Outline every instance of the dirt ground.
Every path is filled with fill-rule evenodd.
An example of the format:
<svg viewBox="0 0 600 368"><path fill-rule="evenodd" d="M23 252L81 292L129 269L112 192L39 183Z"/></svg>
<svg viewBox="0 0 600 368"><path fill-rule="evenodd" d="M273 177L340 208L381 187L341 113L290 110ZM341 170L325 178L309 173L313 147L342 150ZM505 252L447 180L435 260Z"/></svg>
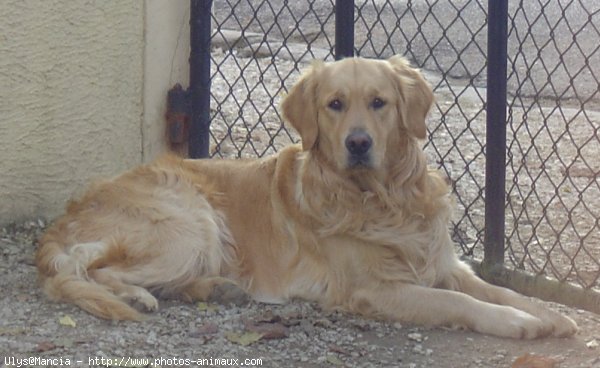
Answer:
<svg viewBox="0 0 600 368"><path fill-rule="evenodd" d="M519 365L518 368L531 367L591 368L600 366L600 315L556 305L549 306L572 317L580 325L580 332L572 338L520 341L496 338L468 332L437 328L432 329L395 323L368 320L351 315L323 311L318 306L300 301L285 305L270 305L248 302L227 305L208 303L187 304L177 301L161 301L160 309L143 322L111 322L97 319L73 306L49 301L39 289L33 259L36 239L45 224L41 220L7 227L0 231L0 287L2 294L0 301L0 367L123 366L133 367L170 366L222 366L227 365L277 367L511 367L517 358L529 353L546 358L546 365L535 366Z"/></svg>
<svg viewBox="0 0 600 368"><path fill-rule="evenodd" d="M139 367L240 366L273 367L383 367L548 368L600 368L600 315L553 304L548 306L573 318L580 326L580 332L571 338L522 341L496 338L470 332L438 328L426 328L396 323L368 320L356 316L324 311L314 304L298 301L284 305L267 305L249 301L232 305L205 303L187 304L177 301L161 301L160 309L143 322L112 322L98 319L73 306L49 301L39 289L33 257L37 239L46 222L40 220L0 228L0 367ZM229 58L229 50L222 46L217 57L220 73L213 79L214 94L219 102L231 102L236 109L222 109L215 120L212 133L218 142L221 155L235 155L234 149L241 145L243 155L264 154L261 142L244 145L250 127L230 124L238 117L238 107L229 100L246 101L232 97L249 95L239 77L239 61L244 67L245 79L264 80L265 90L253 91L253 105L273 104L271 92L280 90L279 72L286 76L298 64L294 61L279 61L275 70L268 61L248 62L241 58ZM466 48L465 63L455 63L453 54L446 55L443 42L436 50L430 50L429 44L415 42L409 55L417 61L429 60L425 69L435 63L458 65L448 75L462 78L480 68L482 53L478 47ZM473 126L481 126L480 105L484 90L459 89L439 82L435 72L427 77L436 86L440 106L450 106L453 99L461 99L459 107L473 114L450 116L455 122L473 118ZM255 139L270 143L272 136L267 132L279 132L279 120L274 110L257 110L244 117L250 122L265 121L266 129L254 132ZM310 7L313 14L329 14L331 1L290 2L292 9ZM476 177L483 178L483 157L477 156L481 149L473 142L459 142L464 150L471 150L480 168L470 167ZM323 31L310 15L303 22L302 43ZM381 14L366 6L363 15L367 20L376 17L386 24L398 21L389 9ZM447 36L463 44L471 43L471 36L460 27L451 27ZM217 1L216 18L228 18L235 27L238 21L230 16L229 2ZM455 11L456 6L449 2L436 2L432 8L442 14ZM473 22L485 22L478 9L467 8L462 14ZM577 82L596 94L595 80L582 73ZM429 2L414 2L411 11L418 15L431 10ZM538 365L514 364L526 354L538 356ZM357 45L379 35L358 30ZM554 43L570 42L572 34L557 32ZM281 29L287 29L296 19L291 16L279 18ZM591 37L582 44L593 50L598 42L590 27ZM583 140L598 131L596 126L584 126ZM274 145L290 143L288 137L281 133L274 140ZM403 52L405 48L399 32L395 34L397 50ZM478 193L479 188L463 184L463 193ZM544 13L564 12L557 2ZM241 18L255 17L254 10L240 11ZM260 32L264 29L253 22L248 31ZM376 45L389 42L386 34L382 34ZM546 122L544 111L532 121ZM523 52L533 54L539 50L529 46ZM440 141L455 144L452 139L441 135ZM594 227L594 217L572 216L578 219L589 219ZM281 1L270 1L270 5L276 9ZM525 2L525 6L537 7L536 2ZM457 70L466 64L474 70ZM545 80L546 75L542 73L533 77ZM544 72L539 65L532 72ZM475 36L485 41L483 32ZM458 170L463 162L456 158ZM268 18L275 15L261 11ZM304 14L306 10L298 9L297 14ZM598 153L592 152L589 157L595 158ZM577 16L583 22L588 18Z"/></svg>
<svg viewBox="0 0 600 368"><path fill-rule="evenodd" d="M98 319L73 306L49 301L40 290L33 261L36 240L46 223L40 220L0 228L0 291L0 367L124 366L131 367L245 366L276 367L382 367L549 368L600 368L600 315L553 304L548 306L573 318L580 326L580 332L571 338L522 341L497 338L469 332L369 320L351 315L324 311L314 304L298 301L284 305L267 305L249 301L233 304L198 303L194 304L162 300L158 311L143 322L111 322ZM267 59L242 58L244 50L229 50L228 42L219 45L212 42L215 49L213 56L220 68L213 80L213 96L221 105L211 129L220 156L253 156L272 153L265 143L276 147L290 143L291 137L280 133L280 120L273 107L261 109L263 105L273 106L280 94L281 75L290 77L298 62L278 60L275 69ZM461 115L448 115L452 121L461 122L467 118L472 119L475 131L472 136L482 135L481 97L486 91L460 87L457 98L456 86L443 84L437 72L425 75L437 89L438 105L450 109L458 98ZM470 171L477 178L483 178L483 162L477 142L459 141L462 153L472 155ZM254 109L244 109L244 121L264 124L264 130L252 125L234 124L239 114L238 101L244 101L251 91ZM467 184L457 184L459 194L480 193L471 177L466 178ZM309 2L315 14L329 11L330 1ZM303 34L319 34L320 27L308 17ZM533 354L538 365L514 364L527 354ZM423 50L413 49L415 59L428 58L432 51L422 45ZM238 62L243 64L245 81L262 81L258 87L243 85ZM464 162L451 156L444 165L455 163L458 172ZM453 140L435 129L439 141L454 144ZM230 8L218 6L224 17L230 17ZM595 127L583 125L582 137L589 137L588 130ZM476 222L482 219L482 212L471 211ZM452 3L440 2L441 14ZM357 32L358 43L369 34ZM313 53L327 53L331 50L314 48ZM252 9L241 13L245 17L253 17ZM294 6L310 6L301 2L289 2ZM532 120L545 122L545 113L541 116ZM249 31L260 32L261 28L249 27ZM247 145L249 131L254 140ZM387 19L394 13L380 15ZM592 221L594 217L577 216ZM439 113L434 111L434 122Z"/></svg>

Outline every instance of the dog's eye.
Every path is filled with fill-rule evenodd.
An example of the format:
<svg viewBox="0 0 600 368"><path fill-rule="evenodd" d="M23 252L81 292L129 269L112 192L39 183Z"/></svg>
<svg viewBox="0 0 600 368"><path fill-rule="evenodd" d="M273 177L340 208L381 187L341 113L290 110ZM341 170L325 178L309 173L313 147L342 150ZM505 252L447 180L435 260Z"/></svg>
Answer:
<svg viewBox="0 0 600 368"><path fill-rule="evenodd" d="M338 99L333 99L328 105L329 108L336 111L341 111L343 107L343 106L342 102Z"/></svg>
<svg viewBox="0 0 600 368"><path fill-rule="evenodd" d="M371 103L371 105L374 109L378 109L383 107L384 105L385 107L386 102L380 98L376 97L376 99L375 97Z"/></svg>

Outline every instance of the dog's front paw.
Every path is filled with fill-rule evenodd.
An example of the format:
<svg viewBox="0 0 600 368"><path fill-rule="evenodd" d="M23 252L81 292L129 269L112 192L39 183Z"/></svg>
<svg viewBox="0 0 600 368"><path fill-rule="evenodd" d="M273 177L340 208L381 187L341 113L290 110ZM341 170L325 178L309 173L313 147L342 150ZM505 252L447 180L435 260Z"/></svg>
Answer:
<svg viewBox="0 0 600 368"><path fill-rule="evenodd" d="M511 307L507 307L513 310L511 312L512 315L508 317L507 322L510 327L517 333L510 337L521 339L532 339L549 336L553 329L552 325L534 316L520 310Z"/></svg>
<svg viewBox="0 0 600 368"><path fill-rule="evenodd" d="M551 334L553 330L552 324L525 312L512 307L504 306L494 306L494 310L491 315L479 316L479 322L475 327L476 331L497 336L518 339L533 339L547 336Z"/></svg>
<svg viewBox="0 0 600 368"><path fill-rule="evenodd" d="M552 326L552 330L551 335L555 337L568 337L574 335L578 331L578 327L575 321L568 317L563 315L562 314L551 309L539 306L534 307L536 308L527 311L532 314L544 321L548 324Z"/></svg>
<svg viewBox="0 0 600 368"><path fill-rule="evenodd" d="M551 322L553 326L552 336L559 337L568 337L573 335L578 332L578 327L575 321L568 317L557 313L552 319Z"/></svg>

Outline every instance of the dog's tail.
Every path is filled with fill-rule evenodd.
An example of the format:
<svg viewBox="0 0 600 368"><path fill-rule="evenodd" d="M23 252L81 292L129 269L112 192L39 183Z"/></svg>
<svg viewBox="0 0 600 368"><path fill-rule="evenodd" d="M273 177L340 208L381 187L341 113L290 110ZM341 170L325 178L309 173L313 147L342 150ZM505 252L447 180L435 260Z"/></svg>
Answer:
<svg viewBox="0 0 600 368"><path fill-rule="evenodd" d="M144 315L128 304L116 295L106 286L96 282L88 277L86 268L93 260L103 246L102 242L80 244L67 248L47 234L42 240L36 255L36 263L44 291L51 299L69 302L78 306L90 313L101 318L113 320L134 320L138 321L144 319Z"/></svg>

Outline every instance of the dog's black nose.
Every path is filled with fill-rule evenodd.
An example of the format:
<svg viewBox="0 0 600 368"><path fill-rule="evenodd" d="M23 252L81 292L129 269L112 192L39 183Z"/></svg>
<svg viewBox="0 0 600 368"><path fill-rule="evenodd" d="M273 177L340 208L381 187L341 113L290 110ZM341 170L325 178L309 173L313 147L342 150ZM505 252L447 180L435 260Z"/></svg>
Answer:
<svg viewBox="0 0 600 368"><path fill-rule="evenodd" d="M366 133L362 131L356 131L349 134L345 141L346 147L350 154L355 155L363 155L368 152L372 145L372 140L370 136Z"/></svg>

